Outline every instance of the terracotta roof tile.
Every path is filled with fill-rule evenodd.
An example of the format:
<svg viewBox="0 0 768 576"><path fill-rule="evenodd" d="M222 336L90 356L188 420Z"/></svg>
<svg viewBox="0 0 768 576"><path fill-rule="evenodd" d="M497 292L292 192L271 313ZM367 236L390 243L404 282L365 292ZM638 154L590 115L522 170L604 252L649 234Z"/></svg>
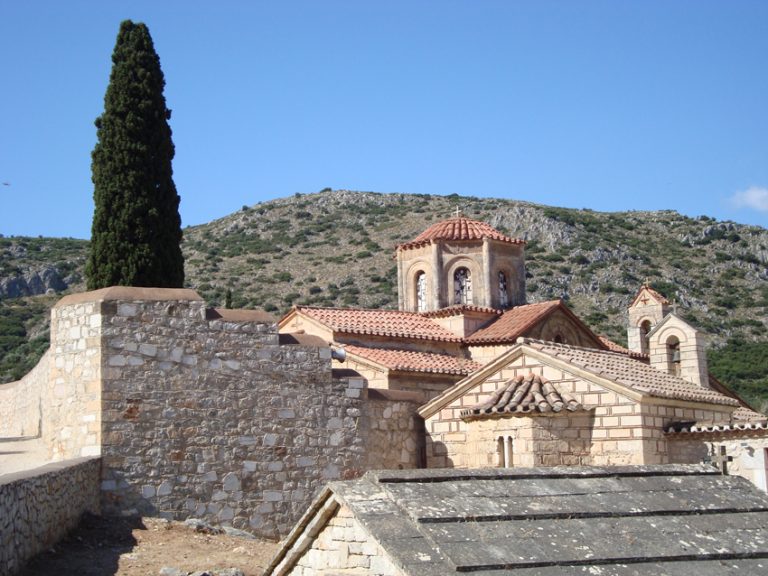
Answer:
<svg viewBox="0 0 768 576"><path fill-rule="evenodd" d="M740 421L751 422L764 421L768 422L768 416L762 413L756 411L744 406L742 406L735 410L731 415L734 420Z"/></svg>
<svg viewBox="0 0 768 576"><path fill-rule="evenodd" d="M350 309L297 306L296 310L320 322L336 332L419 339L452 342L461 342L462 338L441 326L436 322L428 318L415 313L387 310Z"/></svg>
<svg viewBox="0 0 768 576"><path fill-rule="evenodd" d="M598 337L605 347L612 352L616 352L624 354L632 358L649 360L649 355L644 353L640 352L633 351L616 343L601 335L598 336Z"/></svg>
<svg viewBox="0 0 768 576"><path fill-rule="evenodd" d="M764 431L768 430L768 421L763 414L763 420L736 420L732 422L708 423L673 423L666 429L665 433L669 435L677 434L681 435L692 434L746 432L755 431ZM765 433L761 432L761 438ZM738 409L737 412L742 409Z"/></svg>
<svg viewBox="0 0 768 576"><path fill-rule="evenodd" d="M561 305L559 300L517 306L506 311L495 321L489 326L480 329L465 340L469 344L483 344L514 341L525 333L525 331Z"/></svg>
<svg viewBox="0 0 768 576"><path fill-rule="evenodd" d="M661 371L637 360L620 353L578 347L531 339L523 339L522 342L547 354L565 361L584 370L603 377L641 393L656 397L702 402L733 406L739 406L739 401L707 388L703 388L677 377Z"/></svg>
<svg viewBox="0 0 768 576"><path fill-rule="evenodd" d="M526 377L518 376L508 381L501 387L484 403L461 412L462 418L469 418L503 414L523 415L533 413L542 413L583 410L583 406L574 398L566 393L560 393L553 384L543 377L529 373Z"/></svg>
<svg viewBox="0 0 768 576"><path fill-rule="evenodd" d="M416 247L436 240L469 241L487 238L513 244L526 244L523 240L506 236L486 223L462 217L442 221L432 225L410 242L399 245L397 249Z"/></svg>
<svg viewBox="0 0 768 576"><path fill-rule="evenodd" d="M503 311L494 308L463 304L458 304L436 310L418 313L422 316L430 318L435 318L453 316L468 312L474 312L492 315L501 315Z"/></svg>
<svg viewBox="0 0 768 576"><path fill-rule="evenodd" d="M362 357L382 365L390 370L461 375L467 375L482 367L482 364L471 360L456 357L451 355L421 352L406 350L397 350L374 348L366 348L346 344L345 349L348 353Z"/></svg>
<svg viewBox="0 0 768 576"><path fill-rule="evenodd" d="M630 306L630 307L635 305L643 291L646 290L657 302L661 304L666 305L670 304L669 300L662 295L651 287L650 284L646 282L641 287L638 291Z"/></svg>

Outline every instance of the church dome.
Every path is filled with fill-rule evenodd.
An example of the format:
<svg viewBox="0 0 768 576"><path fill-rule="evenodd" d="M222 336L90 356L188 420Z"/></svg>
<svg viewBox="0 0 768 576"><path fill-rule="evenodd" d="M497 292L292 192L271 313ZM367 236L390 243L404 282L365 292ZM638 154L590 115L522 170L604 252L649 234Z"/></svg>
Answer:
<svg viewBox="0 0 768 576"><path fill-rule="evenodd" d="M438 240L457 241L463 241L482 240L486 238L513 244L526 244L523 240L506 236L488 224L484 222L469 219L462 216L458 216L432 225L410 242L399 245L398 249L413 248Z"/></svg>

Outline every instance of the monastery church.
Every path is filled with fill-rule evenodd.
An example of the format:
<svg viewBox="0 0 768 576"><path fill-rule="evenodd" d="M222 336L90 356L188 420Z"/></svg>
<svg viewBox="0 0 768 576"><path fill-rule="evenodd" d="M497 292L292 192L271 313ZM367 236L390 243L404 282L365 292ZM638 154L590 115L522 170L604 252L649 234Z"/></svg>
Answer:
<svg viewBox="0 0 768 576"><path fill-rule="evenodd" d="M608 470L635 478L627 466L694 465L709 462L766 492L768 420L717 381L707 370L703 335L676 313L667 300L647 283L628 306L626 348L595 333L560 300L527 303L525 289L525 243L457 213L396 248L399 310L372 310L297 306L279 320L261 311L211 309L194 290L116 287L65 296L51 310L51 346L35 368L19 381L0 385L0 514L0 537L37 534L40 538L15 557L17 548L0 546L0 572L52 544L86 510L108 514L201 518L270 538L283 538L314 525L304 512L317 509L320 493L332 505L328 483L361 478L369 471L392 471L363 482L367 496L378 502L379 486L461 479L474 475L491 500L495 479L529 474L534 490L551 473L565 478L585 473L598 491ZM716 468L675 469L682 477L696 476L702 494L709 494ZM17 444L37 458L39 468L21 467L13 449ZM352 506L356 489L335 487L332 492ZM290 558L303 558L304 537L295 536ZM646 469L652 486L668 472Z"/></svg>
<svg viewBox="0 0 768 576"><path fill-rule="evenodd" d="M452 468L691 463L710 459L724 445L731 456L731 470L746 477L765 491L768 462L768 421L708 373L703 335L674 312L669 301L647 284L641 287L628 308L626 348L594 333L560 300L526 304L524 241L501 234L488 224L458 216L433 225L410 242L397 246L399 311L296 307L279 322L280 333L315 335L334 347L334 368L363 376L370 389L409 392L423 404L416 410L424 425L423 453L419 455L418 465L431 468Z"/></svg>

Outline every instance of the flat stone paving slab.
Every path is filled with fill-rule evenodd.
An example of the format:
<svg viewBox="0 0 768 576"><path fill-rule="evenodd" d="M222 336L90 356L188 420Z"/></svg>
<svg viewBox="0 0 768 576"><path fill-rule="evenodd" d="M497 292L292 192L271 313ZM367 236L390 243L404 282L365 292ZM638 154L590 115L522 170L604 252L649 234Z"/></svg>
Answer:
<svg viewBox="0 0 768 576"><path fill-rule="evenodd" d="M40 439L34 438L0 438L0 477L6 474L37 468L49 462L45 449Z"/></svg>

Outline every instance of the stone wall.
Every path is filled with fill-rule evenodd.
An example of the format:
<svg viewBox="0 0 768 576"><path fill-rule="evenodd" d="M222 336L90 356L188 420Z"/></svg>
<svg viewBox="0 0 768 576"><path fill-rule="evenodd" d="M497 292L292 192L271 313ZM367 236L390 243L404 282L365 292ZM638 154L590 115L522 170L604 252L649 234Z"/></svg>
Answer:
<svg viewBox="0 0 768 576"><path fill-rule="evenodd" d="M100 291L64 297L53 307L51 314L50 376L44 392L42 438L48 449L49 459L60 460L81 457L98 456L100 452L101 434L100 422L101 410L101 328L103 303L99 298Z"/></svg>
<svg viewBox="0 0 768 576"><path fill-rule="evenodd" d="M368 389L368 401L365 405L365 412L368 425L365 434L365 443L367 456L366 470L419 468L423 457L423 422L416 412L422 400L420 394L411 392Z"/></svg>
<svg viewBox="0 0 768 576"><path fill-rule="evenodd" d="M671 422L687 420L705 422L728 420L732 407L685 402L659 399L638 401L563 370L544 365L535 358L522 354L474 388L463 394L426 421L427 467L448 467L463 468L477 466L482 462L497 463L495 442L501 429L508 429L514 440L519 440L518 461L523 466L575 463L602 466L669 463L678 461L669 455L664 431ZM535 422L492 422L487 424L469 423L461 418L461 411L486 401L497 388L510 379L531 372L544 376L561 392L569 393L591 412L586 418L564 414ZM588 454L583 453L588 442ZM511 421L520 418L511 416Z"/></svg>
<svg viewBox="0 0 768 576"><path fill-rule="evenodd" d="M49 375L49 362L50 352L46 352L34 369L18 381L4 384L0 384L0 438L38 437L41 433L41 415L43 390L47 386Z"/></svg>
<svg viewBox="0 0 768 576"><path fill-rule="evenodd" d="M682 463L698 463L704 461L711 461L713 454L718 455L721 447L725 447L726 456L732 459L727 465L729 474L742 476L764 491L768 491L768 438L765 430L750 431L746 430L740 432L730 431L726 437L716 432L685 433L668 435L668 442L671 461Z"/></svg>
<svg viewBox="0 0 768 576"><path fill-rule="evenodd" d="M291 571L287 573L291 576L311 576L353 574L359 576L401 576L402 572L393 564L380 545L365 532L348 508L340 506L295 565ZM277 574L286 573L278 570Z"/></svg>
<svg viewBox="0 0 768 576"><path fill-rule="evenodd" d="M40 427L49 460L95 455L102 456L101 492L103 512L160 515L178 519L195 516L245 529L268 538L285 534L328 480L352 478L371 468L413 468L421 462L422 422L415 413L422 396L407 392L372 393L370 400L364 378L333 378L330 348L296 340L281 345L274 318L256 311L211 311L192 290L133 288L112 288L64 297L52 310L51 348L38 367L23 380L1 391L16 400L2 406L11 425L5 431L17 434ZM33 417L16 418L25 397L30 407L40 404Z"/></svg>
<svg viewBox="0 0 768 576"><path fill-rule="evenodd" d="M77 525L84 512L99 513L99 459L79 459L50 464L34 470L0 476L0 575L14 575L28 559L49 547Z"/></svg>
<svg viewBox="0 0 768 576"><path fill-rule="evenodd" d="M573 413L547 414L520 417L486 418L469 422L467 441L463 458L471 468L489 467L500 467L505 464L503 450L507 450L506 458L511 457L511 462L506 462L506 467L586 466L592 463L591 453L594 413L581 411Z"/></svg>
<svg viewBox="0 0 768 576"><path fill-rule="evenodd" d="M334 380L331 375L330 348L280 344L275 324L254 313L251 319L246 311L233 320L207 311L202 300L173 300L119 300L103 303L102 332L102 437L104 510L108 512L133 512L177 518L197 516L273 538L285 533L307 507L317 490L328 480L355 476L365 469L365 443L356 430L363 415L364 383L358 379Z"/></svg>

